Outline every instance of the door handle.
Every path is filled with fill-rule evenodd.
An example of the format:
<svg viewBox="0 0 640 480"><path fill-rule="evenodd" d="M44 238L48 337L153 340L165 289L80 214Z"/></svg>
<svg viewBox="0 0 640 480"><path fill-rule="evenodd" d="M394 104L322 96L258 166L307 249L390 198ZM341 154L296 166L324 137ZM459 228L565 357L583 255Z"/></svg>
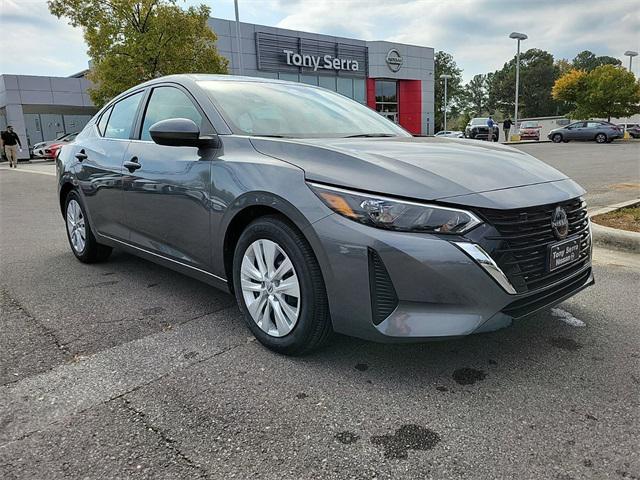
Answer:
<svg viewBox="0 0 640 480"><path fill-rule="evenodd" d="M88 157L84 149L75 154L76 159L81 162L87 159Z"/></svg>
<svg viewBox="0 0 640 480"><path fill-rule="evenodd" d="M124 162L123 166L128 169L131 173L141 167L140 163L138 162L138 158L134 156L135 157L132 157L130 161L128 161Z"/></svg>

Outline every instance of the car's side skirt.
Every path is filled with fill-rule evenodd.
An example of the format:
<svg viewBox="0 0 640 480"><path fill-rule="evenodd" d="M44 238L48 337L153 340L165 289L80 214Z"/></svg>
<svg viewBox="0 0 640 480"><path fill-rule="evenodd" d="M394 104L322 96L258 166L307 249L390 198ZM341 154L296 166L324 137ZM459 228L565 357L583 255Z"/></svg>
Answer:
<svg viewBox="0 0 640 480"><path fill-rule="evenodd" d="M206 283L222 290L229 291L230 287L226 279L205 270L183 263L179 261L159 254L111 237L98 234L99 241L110 246L121 249L152 262L166 267Z"/></svg>

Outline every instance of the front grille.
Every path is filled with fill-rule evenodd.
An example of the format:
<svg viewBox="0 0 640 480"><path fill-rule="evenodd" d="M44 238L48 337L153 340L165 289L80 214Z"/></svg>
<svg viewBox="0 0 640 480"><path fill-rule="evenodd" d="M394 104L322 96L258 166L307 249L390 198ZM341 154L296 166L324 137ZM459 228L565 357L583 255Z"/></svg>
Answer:
<svg viewBox="0 0 640 480"><path fill-rule="evenodd" d="M483 239L489 244L484 246L508 278L518 293L524 293L538 289L578 272L589 262L590 250L589 222L585 203L579 198L560 203L513 210L478 209L477 213L486 219L489 224L495 228L494 234L490 234ZM557 206L564 207L569 221L569 232L566 238L580 237L580 252L578 261L551 272L547 271L547 253L549 245L558 241L554 236L551 225L552 214Z"/></svg>
<svg viewBox="0 0 640 480"><path fill-rule="evenodd" d="M553 305L567 296L583 289L594 282L587 283L591 273L591 268L587 268L587 270L576 276L568 279L556 287L550 288L527 296L513 302L503 309L501 312L514 318L521 318L549 305Z"/></svg>
<svg viewBox="0 0 640 480"><path fill-rule="evenodd" d="M373 320L374 324L378 325L394 311L398 304L398 298L392 282L382 260L377 252L369 247L368 254L370 291Z"/></svg>

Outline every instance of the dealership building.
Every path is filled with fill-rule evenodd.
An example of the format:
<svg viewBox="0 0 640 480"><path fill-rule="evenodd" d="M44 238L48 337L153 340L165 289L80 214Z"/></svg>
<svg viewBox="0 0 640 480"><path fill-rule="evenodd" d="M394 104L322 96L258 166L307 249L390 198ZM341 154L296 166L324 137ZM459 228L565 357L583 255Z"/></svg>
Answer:
<svg viewBox="0 0 640 480"><path fill-rule="evenodd" d="M240 38L238 43L235 21L211 18L208 23L218 37L217 46L219 52L229 60L229 73L299 82L330 89L371 107L414 134L432 134L434 122L434 49L430 48L384 41L369 41L318 34L245 23L239 23ZM0 74L0 128L5 129L7 124L13 125L24 146L55 138L60 135L80 130L97 110L86 93L90 83L82 73L69 77L54 77ZM20 157L29 158L26 147Z"/></svg>

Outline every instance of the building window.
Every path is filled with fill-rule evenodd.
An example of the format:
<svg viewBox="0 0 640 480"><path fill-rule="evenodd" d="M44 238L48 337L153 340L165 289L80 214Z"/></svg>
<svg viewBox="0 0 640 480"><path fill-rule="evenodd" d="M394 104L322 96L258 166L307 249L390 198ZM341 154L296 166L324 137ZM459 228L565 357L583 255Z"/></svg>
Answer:
<svg viewBox="0 0 640 480"><path fill-rule="evenodd" d="M376 100L376 110L386 117L395 122L398 123L398 105L397 82L394 80L375 80Z"/></svg>
<svg viewBox="0 0 640 480"><path fill-rule="evenodd" d="M299 81L299 76L297 73L293 73L279 72L277 77L281 80L297 82Z"/></svg>
<svg viewBox="0 0 640 480"><path fill-rule="evenodd" d="M311 75L301 74L300 77L300 82L303 83L311 85L318 86L318 76L316 75Z"/></svg>
<svg viewBox="0 0 640 480"><path fill-rule="evenodd" d="M335 91L337 90L336 83L336 77L332 76L319 76L319 86L330 90Z"/></svg>
<svg viewBox="0 0 640 480"><path fill-rule="evenodd" d="M366 104L366 83L364 79L353 79L354 89L354 94L353 99L361 103Z"/></svg>
<svg viewBox="0 0 640 480"><path fill-rule="evenodd" d="M351 78L337 77L337 92L349 98L353 98L353 79Z"/></svg>

